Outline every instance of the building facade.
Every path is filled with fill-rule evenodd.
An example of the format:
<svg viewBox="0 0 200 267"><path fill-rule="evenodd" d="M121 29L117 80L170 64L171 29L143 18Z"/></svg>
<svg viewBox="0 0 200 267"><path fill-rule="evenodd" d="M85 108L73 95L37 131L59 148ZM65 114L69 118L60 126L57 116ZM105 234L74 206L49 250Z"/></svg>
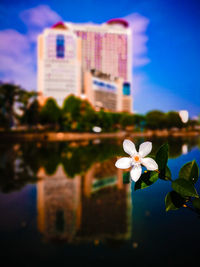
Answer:
<svg viewBox="0 0 200 267"><path fill-rule="evenodd" d="M64 25L59 24L54 26L50 29L45 29L44 33L38 37L38 84L39 100L42 105L46 98L51 97L55 99L57 103L61 106L63 102L67 95L72 94L79 96L81 92L81 40L71 31Z"/></svg>
<svg viewBox="0 0 200 267"><path fill-rule="evenodd" d="M121 19L114 19L100 25L94 24L89 24L59 23L55 25L50 29L46 29L43 34L39 36L38 43L38 90L41 96L40 99L44 100L48 97L54 97L56 100L59 99L59 105L70 93L79 96L83 96L89 100L93 106L96 106L96 102L101 102L103 108L115 111L132 111L133 102L131 95L132 64L131 59L131 32L127 22ZM96 79L96 86L93 78L92 85L87 87L89 83L84 79L88 77L85 73L101 73L109 82L111 87L106 90L102 86L102 94L100 88L96 90L98 82ZM105 92L107 92L107 98L111 100L112 104L108 105L108 100L105 107L105 101L98 101L99 98L105 98ZM117 88L120 80L121 85L121 89L115 91L110 89L116 87L117 80ZM100 84L105 82L100 76L98 79ZM120 95L120 97L114 97L114 94ZM113 104L113 97L117 99ZM117 103L121 100L121 104Z"/></svg>

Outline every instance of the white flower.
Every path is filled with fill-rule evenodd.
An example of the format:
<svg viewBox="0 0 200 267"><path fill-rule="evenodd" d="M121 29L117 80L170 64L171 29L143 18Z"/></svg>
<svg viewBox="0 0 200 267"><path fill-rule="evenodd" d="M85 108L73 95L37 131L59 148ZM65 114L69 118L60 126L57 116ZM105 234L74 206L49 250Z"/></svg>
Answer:
<svg viewBox="0 0 200 267"><path fill-rule="evenodd" d="M118 168L122 169L126 169L130 167L132 167L130 173L132 180L136 182L140 177L142 172L142 169L141 164L147 168L147 170L153 171L158 169L158 165L157 164L153 159L148 157L146 159L145 156L147 155L151 152L152 148L152 143L150 142L145 142L141 144L139 148L139 152L137 152L134 143L129 140L125 139L123 143L123 147L125 152L131 156L129 157L124 157L116 161L115 166Z"/></svg>

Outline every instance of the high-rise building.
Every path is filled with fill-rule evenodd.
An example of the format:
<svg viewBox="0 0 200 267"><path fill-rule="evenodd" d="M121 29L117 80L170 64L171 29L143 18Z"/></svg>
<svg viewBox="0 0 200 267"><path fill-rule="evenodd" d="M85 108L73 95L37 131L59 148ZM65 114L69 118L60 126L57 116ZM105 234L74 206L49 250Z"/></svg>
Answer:
<svg viewBox="0 0 200 267"><path fill-rule="evenodd" d="M45 30L38 40L38 90L44 98L52 96L61 102L71 93L79 96L83 95L90 100L94 102L90 103L95 107L97 102L101 102L102 107L115 111L132 111L131 81L132 83L131 31L126 21L122 19L114 19L102 24L77 24L68 22L64 23L60 22L55 25L50 29ZM97 83L96 78L91 80L92 84L87 89L85 80L87 72L93 72L102 74L97 78L101 80L100 76L107 77L107 85L109 80L110 88L109 84L106 91L102 86L102 93L99 85L97 91ZM120 97L112 97L117 103L110 105L104 101L99 101L99 96L105 100L110 91L113 96L121 90ZM110 90L115 87L115 82L121 80L121 88L118 90ZM91 95L95 96L93 98L89 97ZM111 109L106 107L114 107ZM89 90L94 90L94 93Z"/></svg>
<svg viewBox="0 0 200 267"><path fill-rule="evenodd" d="M51 97L55 98L55 99L59 105L62 105L64 99L68 94L80 95L81 91L81 40L70 30L63 24L57 23L59 24L55 25L50 29L45 29L44 33L38 37L38 90L40 95L39 100L42 103L46 98Z"/></svg>
<svg viewBox="0 0 200 267"><path fill-rule="evenodd" d="M105 23L100 25L92 24L73 24L67 23L65 24L74 29L72 30L81 38L82 42L82 67L84 71L94 69L98 71L103 73L108 74L112 77L120 77L127 81L131 82L131 32L126 21L121 19L113 19Z"/></svg>

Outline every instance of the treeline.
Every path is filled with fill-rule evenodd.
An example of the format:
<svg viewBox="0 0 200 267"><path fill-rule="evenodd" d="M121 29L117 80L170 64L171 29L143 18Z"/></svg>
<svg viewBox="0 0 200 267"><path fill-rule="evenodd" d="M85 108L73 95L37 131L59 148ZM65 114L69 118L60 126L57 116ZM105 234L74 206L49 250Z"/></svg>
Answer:
<svg viewBox="0 0 200 267"><path fill-rule="evenodd" d="M8 193L9 192L19 190L29 183L34 183L38 182L38 172L41 167L45 170L46 174L50 175L54 175L59 165L61 165L67 177L72 178L76 175L83 175L95 162L102 162L111 159L124 153L122 147L114 143L104 141L104 142L94 145L90 142L87 146L78 145L75 147L70 146L69 142L53 142L43 143L38 146L31 142L18 144L17 146L8 143L6 144L1 144L0 163L0 192ZM17 161L19 165L15 165Z"/></svg>
<svg viewBox="0 0 200 267"><path fill-rule="evenodd" d="M93 145L93 141L89 140L87 145L83 145L77 144L76 146L72 146L69 142L43 142L36 144L33 142L23 142L17 145L11 143L1 144L0 149L1 149L0 158L0 192L8 193L9 192L19 190L27 184L38 182L38 173L41 167L44 169L47 175L54 175L59 165L61 165L67 177L72 178L78 175L85 175L86 171L95 163L100 163L108 160L113 166L116 161L116 157L127 156L122 147L121 142L105 140L97 144ZM174 139L169 137L167 141L169 145L169 158L176 158L182 154L182 146L188 143L188 151L197 146L200 148L199 140L196 138L189 139L185 138L178 138ZM154 145L152 151L153 156L158 149L166 140L166 138L157 138L152 140ZM136 138L135 141L136 146L143 142L144 138Z"/></svg>
<svg viewBox="0 0 200 267"><path fill-rule="evenodd" d="M129 130L142 131L148 129L168 129L175 128L192 127L199 123L197 121L189 120L186 124L182 122L178 112L172 111L166 113L156 110L151 111L144 115L138 114L132 114L124 112L117 113L113 112L105 112L104 110L96 111L94 109L87 100L83 100L72 95L68 96L65 100L62 107L59 107L53 98L48 98L44 106L40 106L37 100L37 92L29 92L19 87L12 84L0 84L0 128L7 130L16 126L22 126L26 129L48 130L55 131L86 132L92 132L97 125L102 131L107 132L129 129Z"/></svg>

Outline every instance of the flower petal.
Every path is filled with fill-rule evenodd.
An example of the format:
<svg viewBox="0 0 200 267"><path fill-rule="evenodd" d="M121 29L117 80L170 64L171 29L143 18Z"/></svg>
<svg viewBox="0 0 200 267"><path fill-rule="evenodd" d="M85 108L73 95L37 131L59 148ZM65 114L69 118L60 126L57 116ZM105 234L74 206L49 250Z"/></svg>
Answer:
<svg viewBox="0 0 200 267"><path fill-rule="evenodd" d="M140 164L139 165L135 165L130 172L131 179L136 182L140 177L142 172L142 168Z"/></svg>
<svg viewBox="0 0 200 267"><path fill-rule="evenodd" d="M146 170L151 170L151 171L159 169L158 168L158 166L156 162L151 158L143 158L142 160L141 158L141 163L148 169Z"/></svg>
<svg viewBox="0 0 200 267"><path fill-rule="evenodd" d="M118 168L122 169L126 169L130 167L131 167L132 163L132 159L128 157L124 157L116 161L115 166Z"/></svg>
<svg viewBox="0 0 200 267"><path fill-rule="evenodd" d="M144 157L150 153L152 149L152 143L150 142L145 142L141 144L139 148L139 153L141 157Z"/></svg>
<svg viewBox="0 0 200 267"><path fill-rule="evenodd" d="M127 139L125 139L123 143L123 147L125 152L131 156L135 155L137 152L135 146L135 144L131 141Z"/></svg>

